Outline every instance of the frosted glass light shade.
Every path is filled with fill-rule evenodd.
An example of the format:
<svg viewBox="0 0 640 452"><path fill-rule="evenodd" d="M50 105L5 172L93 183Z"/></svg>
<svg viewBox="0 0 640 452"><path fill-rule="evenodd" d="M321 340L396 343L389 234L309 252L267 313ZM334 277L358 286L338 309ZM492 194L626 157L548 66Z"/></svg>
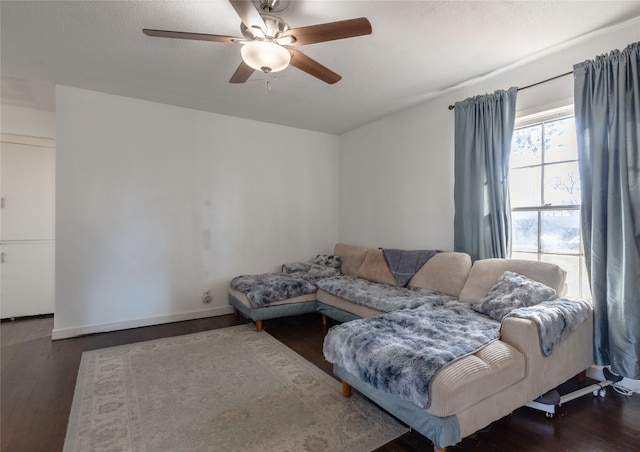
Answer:
<svg viewBox="0 0 640 452"><path fill-rule="evenodd" d="M253 69L265 72L276 72L285 69L289 64L291 56L289 52L283 47L273 42L263 41L252 41L242 46L241 51L242 58L245 63Z"/></svg>

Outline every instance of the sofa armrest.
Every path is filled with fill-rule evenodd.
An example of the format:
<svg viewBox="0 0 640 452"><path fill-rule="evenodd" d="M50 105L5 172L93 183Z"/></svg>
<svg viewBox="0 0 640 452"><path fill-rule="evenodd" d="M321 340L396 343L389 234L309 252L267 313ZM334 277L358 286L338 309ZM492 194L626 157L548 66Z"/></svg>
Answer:
<svg viewBox="0 0 640 452"><path fill-rule="evenodd" d="M538 330L533 320L514 317L506 317L502 322L500 334L500 339L518 350L525 358L530 359L530 357L538 355L542 356L540 346Z"/></svg>
<svg viewBox="0 0 640 452"><path fill-rule="evenodd" d="M501 328L501 340L514 347L525 357L526 367L525 379L529 380L531 391L530 395L532 399L550 390L591 366L593 362L593 319L591 312L588 318L574 330L572 334L559 344L551 355L546 357L542 354L538 329L533 320L514 317L508 317L504 319Z"/></svg>

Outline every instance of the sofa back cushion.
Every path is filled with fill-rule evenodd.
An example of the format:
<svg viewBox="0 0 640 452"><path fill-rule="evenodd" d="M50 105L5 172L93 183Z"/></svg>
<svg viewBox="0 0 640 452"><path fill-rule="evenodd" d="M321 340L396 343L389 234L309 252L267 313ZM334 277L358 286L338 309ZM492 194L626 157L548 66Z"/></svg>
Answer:
<svg viewBox="0 0 640 452"><path fill-rule="evenodd" d="M356 276L373 282L395 286L397 285L394 277L389 269L383 254L383 251L379 249L369 249L362 264L356 273Z"/></svg>
<svg viewBox="0 0 640 452"><path fill-rule="evenodd" d="M353 245L339 243L335 245L333 254L342 257L342 273L346 275L355 275L365 259L367 252L370 248Z"/></svg>
<svg viewBox="0 0 640 452"><path fill-rule="evenodd" d="M459 296L471 268L471 259L468 254L459 252L441 252L430 258L416 273L409 282L408 287L418 287L440 292L457 297Z"/></svg>
<svg viewBox="0 0 640 452"><path fill-rule="evenodd" d="M475 261L469 273L469 275L459 296L460 301L472 303L478 303L495 286L499 279L505 271L511 271L525 276L548 286L556 291L556 297L561 295L564 291L566 271L557 265L544 262L513 259L484 259Z"/></svg>

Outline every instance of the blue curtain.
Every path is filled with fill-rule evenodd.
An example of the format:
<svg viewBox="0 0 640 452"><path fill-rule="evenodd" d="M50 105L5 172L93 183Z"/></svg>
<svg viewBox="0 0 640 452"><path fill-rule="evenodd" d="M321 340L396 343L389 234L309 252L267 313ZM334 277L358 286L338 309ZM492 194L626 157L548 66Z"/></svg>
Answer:
<svg viewBox="0 0 640 452"><path fill-rule="evenodd" d="M594 306L594 347L596 364L609 365L615 373L633 379L640 379L640 132L640 42L628 46L624 51L617 51L574 66L575 115L577 128L578 155L582 190L582 232Z"/></svg>
<svg viewBox="0 0 640 452"><path fill-rule="evenodd" d="M454 198L455 207L454 230L454 250L468 253L473 260L498 257L504 258L509 256L511 236L511 219L509 193L509 160L515 120L515 107L518 88L511 88L507 91L501 90L492 94L470 98L455 104L455 175Z"/></svg>

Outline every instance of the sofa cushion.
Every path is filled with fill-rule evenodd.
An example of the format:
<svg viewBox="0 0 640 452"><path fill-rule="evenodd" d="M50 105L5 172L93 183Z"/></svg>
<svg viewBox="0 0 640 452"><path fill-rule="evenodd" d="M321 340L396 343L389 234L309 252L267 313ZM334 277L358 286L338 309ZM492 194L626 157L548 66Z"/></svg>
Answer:
<svg viewBox="0 0 640 452"><path fill-rule="evenodd" d="M315 302L316 298L316 294L314 293L293 297L288 299L273 302L268 305L271 306L277 306L287 304L292 304L304 302ZM229 288L228 290L229 294L233 296L237 300L248 308L251 309L257 309L252 307L247 295L239 291Z"/></svg>
<svg viewBox="0 0 640 452"><path fill-rule="evenodd" d="M317 288L352 303L367 306L379 311L388 312L404 309L413 309L427 304L440 305L455 300L454 297L424 289L414 288L413 289L377 283L351 275L342 275L317 281Z"/></svg>
<svg viewBox="0 0 640 452"><path fill-rule="evenodd" d="M511 271L527 277L535 281L543 283L556 291L556 296L562 294L566 275L566 271L554 264L544 262L513 259L485 259L475 261L472 266L469 275L459 296L460 301L474 303L478 303L491 289L495 285L502 274L506 271Z"/></svg>
<svg viewBox="0 0 640 452"><path fill-rule="evenodd" d="M506 271L499 279L496 285L490 290L486 296L481 299L479 304L473 304L472 308L476 311L489 316L495 320L501 321L503 317L515 309L525 307L529 307L550 299L556 294L555 290L543 284L513 272Z"/></svg>
<svg viewBox="0 0 640 452"><path fill-rule="evenodd" d="M231 280L229 287L239 292L245 293L253 308L258 308L267 306L274 302L310 294L315 295L317 288L311 281L301 276L303 274L269 273L255 275L244 275L238 276ZM328 277L327 275L322 275L316 278L321 279Z"/></svg>
<svg viewBox="0 0 640 452"><path fill-rule="evenodd" d="M524 356L516 349L503 341L499 340L491 343L481 350L472 355L467 356L451 363L440 370L433 379L431 387L431 404L427 412L437 416L446 416L458 413L482 400L507 388L525 377L526 367Z"/></svg>
<svg viewBox="0 0 640 452"><path fill-rule="evenodd" d="M348 301L340 297L331 294L325 291L320 289L316 294L317 301L326 305L349 313L361 318L368 318L380 315L384 313L384 311L377 310L373 308ZM318 311L321 312L320 308Z"/></svg>
<svg viewBox="0 0 640 452"><path fill-rule="evenodd" d="M471 268L471 259L468 254L459 252L442 252L435 255L426 262L418 271L409 282L408 287L417 287L440 292L457 297L459 296Z"/></svg>
<svg viewBox="0 0 640 452"><path fill-rule="evenodd" d="M356 273L356 276L373 282L396 286L396 281L389 269L387 264L384 258L383 251L379 249L369 249L362 264Z"/></svg>
<svg viewBox="0 0 640 452"><path fill-rule="evenodd" d="M364 261L369 248L353 245L339 243L335 245L333 254L342 258L342 265L341 269L343 274L348 275L355 275L358 270Z"/></svg>

